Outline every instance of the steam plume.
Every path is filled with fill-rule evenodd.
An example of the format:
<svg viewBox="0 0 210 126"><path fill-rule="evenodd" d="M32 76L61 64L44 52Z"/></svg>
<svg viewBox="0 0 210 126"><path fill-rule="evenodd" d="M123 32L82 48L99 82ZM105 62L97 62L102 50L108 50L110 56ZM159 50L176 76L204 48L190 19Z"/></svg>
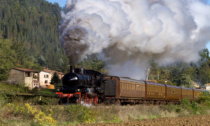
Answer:
<svg viewBox="0 0 210 126"><path fill-rule="evenodd" d="M123 75L124 76L131 76L136 75L135 79L141 79L145 77L145 72L147 68L147 64L150 59L154 59L159 65L163 65L175 62L175 61L192 62L196 62L199 58L198 52L205 47L206 43L210 40L210 6L199 0L68 0L66 6L67 13L61 12L62 19L61 24L59 27L60 37L60 41L66 52L66 53L70 60L70 64L73 65L82 60L88 55L95 53L100 53L99 57L107 62L113 69L111 69L111 74ZM126 72L128 70L131 72Z"/></svg>

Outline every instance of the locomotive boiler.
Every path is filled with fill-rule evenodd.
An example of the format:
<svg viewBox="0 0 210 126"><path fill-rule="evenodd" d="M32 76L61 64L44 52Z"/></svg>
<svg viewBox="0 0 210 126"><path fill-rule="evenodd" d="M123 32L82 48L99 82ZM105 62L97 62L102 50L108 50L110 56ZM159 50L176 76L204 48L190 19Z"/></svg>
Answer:
<svg viewBox="0 0 210 126"><path fill-rule="evenodd" d="M105 75L97 71L93 70L87 70L83 68L75 68L74 66L70 66L70 71L67 75L66 73L62 79L62 84L63 84L62 88L57 90L56 95L58 97L60 97L60 99L59 103L76 103L80 104L82 102L90 104L95 104L95 105L102 100L103 91L102 89L102 85L104 78Z"/></svg>

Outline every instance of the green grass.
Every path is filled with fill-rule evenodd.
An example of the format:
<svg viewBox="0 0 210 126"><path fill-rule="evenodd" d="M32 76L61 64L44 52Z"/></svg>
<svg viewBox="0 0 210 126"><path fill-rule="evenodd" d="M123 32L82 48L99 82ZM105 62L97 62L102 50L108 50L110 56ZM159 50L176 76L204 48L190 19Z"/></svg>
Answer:
<svg viewBox="0 0 210 126"><path fill-rule="evenodd" d="M16 84L11 84L13 85L2 83L0 81L0 88L1 86L0 90L1 94L15 95L19 93L25 93L34 94L49 95L55 95L55 89L43 89L39 90L33 89L34 90L29 90L28 87L24 87L20 85Z"/></svg>
<svg viewBox="0 0 210 126"><path fill-rule="evenodd" d="M30 97L24 96L8 95L4 95L10 93L29 93L51 95L55 95L55 89L46 89L31 91L27 90L27 88L16 85L11 85L0 83L0 119L0 125L16 125L27 125L36 126L40 124L43 125L73 125L85 123L97 123L104 122L106 123L128 121L151 119L162 117L171 117L188 116L196 114L210 114L210 96L208 95L201 96L197 102L190 103L188 99L182 99L180 105L174 105L172 104L156 106L150 105L149 106L143 105L129 106L125 107L114 105L108 107L101 105L94 107L88 108L84 106L72 104L70 105L58 105L58 99L51 97L42 95L42 96L36 96ZM40 97L42 98L40 102ZM39 120L39 123L36 121Z"/></svg>
<svg viewBox="0 0 210 126"><path fill-rule="evenodd" d="M28 93L29 91L27 87L23 87L17 84L11 84L13 85L2 83L0 81L0 88L1 86L0 91L2 94L9 94L24 93Z"/></svg>
<svg viewBox="0 0 210 126"><path fill-rule="evenodd" d="M55 95L56 91L55 93L55 89L41 89L43 90L38 90L37 93L38 94L51 95Z"/></svg>

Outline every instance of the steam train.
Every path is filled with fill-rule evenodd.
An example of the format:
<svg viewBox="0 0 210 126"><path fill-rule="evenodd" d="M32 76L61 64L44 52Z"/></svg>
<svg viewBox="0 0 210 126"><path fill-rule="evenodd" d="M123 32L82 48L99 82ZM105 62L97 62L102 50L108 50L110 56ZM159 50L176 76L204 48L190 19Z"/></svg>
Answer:
<svg viewBox="0 0 210 126"><path fill-rule="evenodd" d="M192 101L198 99L199 95L203 93L208 92L199 89L195 89L179 87L175 86L162 84L139 80L132 79L127 77L109 76L94 70L86 70L83 68L75 68L74 66L70 66L70 72L62 77L62 82L63 86L59 89L58 89L55 96L60 98L59 102L60 104L65 103L75 103L79 104L83 103L96 105L100 103L114 104L115 103L124 104L128 103L149 104L165 104L170 103L179 104L180 99L188 98Z"/></svg>

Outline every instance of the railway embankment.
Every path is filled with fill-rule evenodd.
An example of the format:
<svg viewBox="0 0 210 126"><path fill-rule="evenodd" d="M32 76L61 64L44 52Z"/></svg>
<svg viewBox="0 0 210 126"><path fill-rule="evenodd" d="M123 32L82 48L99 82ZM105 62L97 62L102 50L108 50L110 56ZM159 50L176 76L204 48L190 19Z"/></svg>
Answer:
<svg viewBox="0 0 210 126"><path fill-rule="evenodd" d="M181 100L179 105L168 104L166 105L123 105L125 106L114 105L104 106L106 105L91 106L87 107L79 105L58 105L58 99L47 97L41 96L37 96L33 94L29 97L16 94L21 93L28 93L24 88L18 87L20 89L15 88L3 87L3 85L1 90L0 99L0 125L16 125L25 126L49 125L97 125L126 125L143 125L147 123L152 125L156 123L159 125L158 120L164 121L165 118L167 120L178 119L174 117L190 117L196 115L205 115L210 114L210 96L206 95L200 96L199 100L191 103L188 99ZM7 95L3 94L9 92L13 92L14 94ZM8 91L6 92L6 88ZM182 125L182 123L179 124Z"/></svg>

